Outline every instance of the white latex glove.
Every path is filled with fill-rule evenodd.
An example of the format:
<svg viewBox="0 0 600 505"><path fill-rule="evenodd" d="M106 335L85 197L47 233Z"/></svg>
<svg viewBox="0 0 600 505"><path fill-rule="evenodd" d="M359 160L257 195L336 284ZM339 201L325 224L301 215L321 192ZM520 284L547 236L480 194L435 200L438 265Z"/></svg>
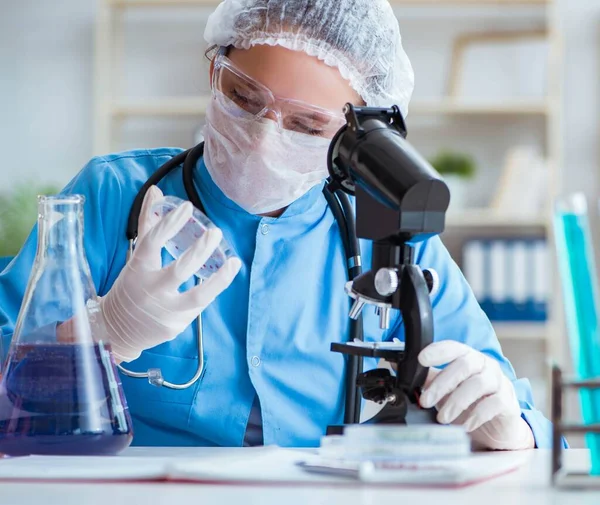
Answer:
<svg viewBox="0 0 600 505"><path fill-rule="evenodd" d="M454 424L463 425L470 434L475 443L494 450L511 450L532 449L535 445L533 434L529 426L521 416L521 411L512 382L503 373L497 361L466 345L456 341L449 340L434 343L423 349L419 355L419 362L426 367L436 367L447 365L444 369L430 368L420 401L422 407L427 408L436 407L438 411L437 420L442 424Z"/></svg>
<svg viewBox="0 0 600 505"><path fill-rule="evenodd" d="M134 360L145 350L174 339L189 326L200 313L223 291L229 286L241 267L239 258L231 258L205 282L183 293L177 290L186 281L207 261L222 239L222 232L218 229L210 229L191 247L174 262L163 268L161 251L166 242L180 231L192 215L193 208L191 203L186 203L160 220L151 214L152 204L163 196L158 188L152 187L147 193L141 210L137 244L130 260L123 269L108 294L100 300L100 312L103 325L106 329L115 359L120 362Z"/></svg>

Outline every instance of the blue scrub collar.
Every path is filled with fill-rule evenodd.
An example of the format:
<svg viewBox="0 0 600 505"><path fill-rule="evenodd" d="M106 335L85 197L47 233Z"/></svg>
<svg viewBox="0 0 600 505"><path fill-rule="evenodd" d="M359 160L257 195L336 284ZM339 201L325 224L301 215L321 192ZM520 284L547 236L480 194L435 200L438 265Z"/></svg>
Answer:
<svg viewBox="0 0 600 505"><path fill-rule="evenodd" d="M324 187L325 181L317 185L287 207L283 214L278 218L263 217L249 213L227 197L215 183L209 173L204 162L204 158L201 158L197 163L194 180L198 191L201 196L209 195L219 204L235 212L241 213L254 218L258 221L263 220L267 221L270 220L274 221L281 220L309 213L309 211L322 212L322 207L324 208L327 204L322 192Z"/></svg>

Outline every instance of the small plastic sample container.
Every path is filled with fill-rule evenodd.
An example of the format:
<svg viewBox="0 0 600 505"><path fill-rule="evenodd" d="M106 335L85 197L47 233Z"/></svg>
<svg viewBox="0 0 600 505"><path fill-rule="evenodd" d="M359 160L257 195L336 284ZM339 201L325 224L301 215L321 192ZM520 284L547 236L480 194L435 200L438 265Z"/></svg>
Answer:
<svg viewBox="0 0 600 505"><path fill-rule="evenodd" d="M456 459L467 457L471 454L471 441L464 428L456 426L430 425L417 425L413 426L397 425L376 425L360 424L345 427L343 436L330 436L322 438L319 454L324 457L356 461L389 461L393 462L408 461L423 461Z"/></svg>
<svg viewBox="0 0 600 505"><path fill-rule="evenodd" d="M413 425L357 424L345 427L344 432L344 439L352 443L373 443L396 444L428 443L441 445L448 444L470 444L470 438L463 427L455 425Z"/></svg>
<svg viewBox="0 0 600 505"><path fill-rule="evenodd" d="M209 218L195 207L192 216L179 233L164 245L167 250L176 260L187 250L210 228L215 228L215 226ZM235 252L224 238L207 261L195 274L201 280L206 280L223 266L227 259L236 256ZM153 205L152 212L157 216L162 218L183 204L186 201L174 196L166 196Z"/></svg>

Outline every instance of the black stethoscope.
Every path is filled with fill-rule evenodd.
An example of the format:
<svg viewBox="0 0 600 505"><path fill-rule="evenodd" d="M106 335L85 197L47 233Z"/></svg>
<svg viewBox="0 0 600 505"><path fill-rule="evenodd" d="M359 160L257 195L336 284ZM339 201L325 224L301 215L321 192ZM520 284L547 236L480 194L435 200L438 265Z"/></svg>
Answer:
<svg viewBox="0 0 600 505"><path fill-rule="evenodd" d="M127 260L131 257L138 234L138 222L144 198L150 187L156 185L166 176L183 164L182 173L184 188L190 202L199 210L206 213L194 184L193 176L197 163L204 154L204 141L196 146L177 155L160 167L146 182L137 195L130 211L126 233L129 244ZM362 273L360 245L356 233L354 211L347 194L340 189L336 189L330 179L322 190L339 228L347 261L348 277L350 281ZM119 365L119 369L128 376L136 378L147 378L154 385L179 390L188 388L197 382L202 375L204 367L202 323L200 314L197 320L198 366L195 374L187 383L176 384L165 381L159 370L154 369L147 372L132 372ZM348 363L346 378L346 415L358 422L359 411L353 406L357 405L358 391L355 385L355 377L360 371L360 360L354 358ZM350 341L363 339L362 317L357 320L350 319Z"/></svg>

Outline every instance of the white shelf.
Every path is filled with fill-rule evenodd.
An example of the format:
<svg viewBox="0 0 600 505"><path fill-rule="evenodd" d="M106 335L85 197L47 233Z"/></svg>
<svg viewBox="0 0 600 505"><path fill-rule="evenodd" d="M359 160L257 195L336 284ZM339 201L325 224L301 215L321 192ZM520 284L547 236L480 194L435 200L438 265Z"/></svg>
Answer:
<svg viewBox="0 0 600 505"><path fill-rule="evenodd" d="M215 7L219 2L219 0L106 0L109 5L116 7L164 7L187 6L206 6Z"/></svg>
<svg viewBox="0 0 600 505"><path fill-rule="evenodd" d="M497 322L493 322L493 326L499 340L543 341L547 339L547 327L546 323Z"/></svg>
<svg viewBox="0 0 600 505"><path fill-rule="evenodd" d="M546 115L550 113L551 109L548 103L543 100L506 100L498 103L482 102L461 102L457 100L447 99L440 100L422 101L416 100L409 106L409 114L450 115Z"/></svg>
<svg viewBox="0 0 600 505"><path fill-rule="evenodd" d="M409 114L470 115L543 115L548 113L550 109L546 102L524 101L517 101L493 104L489 103L460 103L449 100L441 100L439 101L415 101L409 108ZM209 94L185 97L152 97L142 100L124 100L114 103L111 107L112 116L161 116L204 115L210 98Z"/></svg>
<svg viewBox="0 0 600 505"><path fill-rule="evenodd" d="M449 212L447 216L447 226L455 228L482 227L508 227L512 228L527 227L536 227L545 228L547 225L547 221L544 216L520 217L508 215L504 215L485 208L477 209L476 208L454 213Z"/></svg>
<svg viewBox="0 0 600 505"><path fill-rule="evenodd" d="M160 98L150 97L144 100L126 101L115 102L111 107L112 117L142 116L204 116L211 96L186 97L162 97Z"/></svg>

